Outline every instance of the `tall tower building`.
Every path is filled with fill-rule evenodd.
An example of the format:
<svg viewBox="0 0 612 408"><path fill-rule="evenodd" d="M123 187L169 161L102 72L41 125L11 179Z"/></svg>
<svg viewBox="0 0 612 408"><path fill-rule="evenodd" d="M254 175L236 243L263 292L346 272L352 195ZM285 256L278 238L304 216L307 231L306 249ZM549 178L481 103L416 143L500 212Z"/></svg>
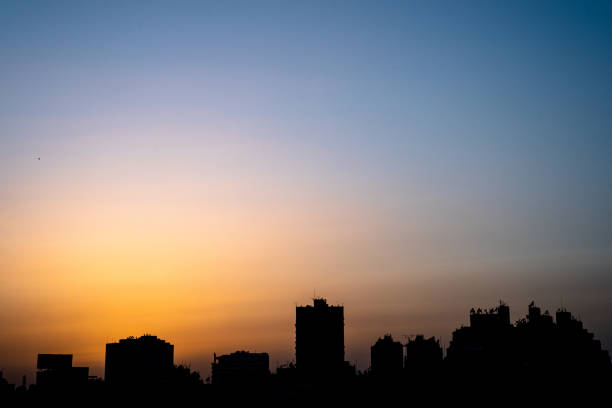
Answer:
<svg viewBox="0 0 612 408"><path fill-rule="evenodd" d="M315 374L323 376L341 371L344 365L344 325L343 306L329 306L324 298L314 298L314 305L296 306L296 367L300 372L308 374Z"/></svg>

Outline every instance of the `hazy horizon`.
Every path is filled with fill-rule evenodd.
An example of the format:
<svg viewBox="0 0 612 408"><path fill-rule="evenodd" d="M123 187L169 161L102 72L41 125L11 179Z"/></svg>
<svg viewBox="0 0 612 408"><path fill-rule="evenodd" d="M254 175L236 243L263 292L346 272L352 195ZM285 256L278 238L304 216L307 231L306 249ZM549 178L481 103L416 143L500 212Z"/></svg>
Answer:
<svg viewBox="0 0 612 408"><path fill-rule="evenodd" d="M241 349L269 352L271 369L294 358L295 304L308 304L314 293L344 307L346 359L364 370L369 364L369 347L383 334L437 336L446 346L453 330L468 322L470 307L494 307L500 299L509 304L513 322L526 314L530 300L552 313L562 305L579 317L608 350L612 344L612 159L612 3L604 1L430 2L229 2L51 2L7 1L0 4L0 344L0 367L13 383L26 373L32 383L37 353L73 353L75 364L91 366L91 374L103 376L105 343L149 332L175 344L175 363L189 363L206 377L213 356Z"/></svg>

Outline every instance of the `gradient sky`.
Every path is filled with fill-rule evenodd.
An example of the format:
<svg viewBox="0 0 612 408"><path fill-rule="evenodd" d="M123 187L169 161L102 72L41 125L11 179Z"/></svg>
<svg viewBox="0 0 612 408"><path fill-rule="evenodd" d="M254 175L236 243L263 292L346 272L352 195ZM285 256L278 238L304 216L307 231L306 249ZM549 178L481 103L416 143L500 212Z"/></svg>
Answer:
<svg viewBox="0 0 612 408"><path fill-rule="evenodd" d="M607 348L612 348L612 49L612 3L592 1L288 2L89 2L3 1L0 5L0 367L14 383L26 372L32 382L37 352L74 353L75 364L90 365L92 374L103 376L104 344L131 335L153 333L175 344L175 359L208 375L212 354L244 349L270 352L272 368L293 358L295 304L309 303L313 292L345 306L347 359L364 369L369 366L369 346L387 331L399 339L418 333L438 336L446 346L454 329L467 322L470 307L493 307L500 298L510 304L513 321L524 315L531 300L553 313L562 303L582 319Z"/></svg>

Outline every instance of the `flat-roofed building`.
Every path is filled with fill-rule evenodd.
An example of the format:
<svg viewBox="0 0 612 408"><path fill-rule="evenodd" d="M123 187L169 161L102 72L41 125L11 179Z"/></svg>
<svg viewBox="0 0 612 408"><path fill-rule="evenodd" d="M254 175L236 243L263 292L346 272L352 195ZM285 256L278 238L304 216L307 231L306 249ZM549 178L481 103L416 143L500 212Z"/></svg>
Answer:
<svg viewBox="0 0 612 408"><path fill-rule="evenodd" d="M324 298L314 298L314 305L296 306L296 368L303 373L324 376L339 372L345 367L344 357L345 353L344 342L344 323L343 306L330 306Z"/></svg>
<svg viewBox="0 0 612 408"><path fill-rule="evenodd" d="M172 374L174 349L173 345L152 335L144 335L138 338L130 337L106 345L105 372L105 381L112 386L122 386L155 385L168 380Z"/></svg>

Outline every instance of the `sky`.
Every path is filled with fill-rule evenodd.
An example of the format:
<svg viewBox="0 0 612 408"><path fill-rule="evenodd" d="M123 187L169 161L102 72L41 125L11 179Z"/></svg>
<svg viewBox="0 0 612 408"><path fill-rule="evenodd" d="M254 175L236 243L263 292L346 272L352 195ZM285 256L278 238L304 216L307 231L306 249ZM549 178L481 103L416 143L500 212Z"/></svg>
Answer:
<svg viewBox="0 0 612 408"><path fill-rule="evenodd" d="M510 305L513 321L525 315L529 301L553 312L562 305L580 317L607 349L612 348L612 85L612 3L605 1L382 1L262 2L8 1L0 3L0 368L12 382L34 381L36 353L73 353L75 364L90 366L90 374L103 376L105 344L131 335L154 334L175 344L175 360L208 375L212 356L240 349L270 353L271 368L294 359L295 305L309 303L315 294L345 307L346 358L360 369L369 367L369 347L386 332L402 341L416 333L439 337L446 347L454 329L468 323L470 307L492 307L501 299Z"/></svg>

